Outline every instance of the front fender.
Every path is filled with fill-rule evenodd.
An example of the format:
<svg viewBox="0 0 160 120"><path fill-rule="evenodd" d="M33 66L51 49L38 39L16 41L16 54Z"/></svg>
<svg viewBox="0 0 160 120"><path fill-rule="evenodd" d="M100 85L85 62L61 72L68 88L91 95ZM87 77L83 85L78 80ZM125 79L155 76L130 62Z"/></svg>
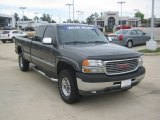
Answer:
<svg viewBox="0 0 160 120"><path fill-rule="evenodd" d="M62 56L64 57L61 56L57 57L58 58L56 66L58 63L59 62L61 62L59 61L64 62L70 65L77 71L81 71L81 67L80 67L79 63L70 58L66 57Z"/></svg>

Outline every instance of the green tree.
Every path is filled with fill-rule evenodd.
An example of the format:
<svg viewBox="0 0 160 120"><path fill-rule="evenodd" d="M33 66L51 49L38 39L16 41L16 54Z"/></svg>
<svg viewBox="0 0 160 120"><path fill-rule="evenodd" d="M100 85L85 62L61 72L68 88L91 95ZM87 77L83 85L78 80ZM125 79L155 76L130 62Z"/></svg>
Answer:
<svg viewBox="0 0 160 120"><path fill-rule="evenodd" d="M30 19L26 16L24 15L22 19L20 20L25 21L32 20Z"/></svg>
<svg viewBox="0 0 160 120"><path fill-rule="evenodd" d="M47 22L51 23L51 18L49 14L47 14L46 18L47 16L47 20L45 21L49 21Z"/></svg>
<svg viewBox="0 0 160 120"><path fill-rule="evenodd" d="M39 17L36 16L32 19L35 20L39 20Z"/></svg>
<svg viewBox="0 0 160 120"><path fill-rule="evenodd" d="M51 23L56 23L56 21L52 20Z"/></svg>
<svg viewBox="0 0 160 120"><path fill-rule="evenodd" d="M21 20L20 19L17 13L14 13L14 15L15 21Z"/></svg>
<svg viewBox="0 0 160 120"><path fill-rule="evenodd" d="M96 18L99 17L98 13L93 13L95 14L91 14L86 20L87 24L94 24Z"/></svg>
<svg viewBox="0 0 160 120"><path fill-rule="evenodd" d="M144 18L144 13L143 13L139 11L137 11L134 15L134 17L137 17L141 19L142 21Z"/></svg>
<svg viewBox="0 0 160 120"><path fill-rule="evenodd" d="M46 21L47 19L45 12L40 19L43 21Z"/></svg>
<svg viewBox="0 0 160 120"><path fill-rule="evenodd" d="M46 21L50 23L53 22L51 23L56 23L56 21L52 20L50 15L48 14L43 13L45 14L41 15L43 16L39 18L43 21Z"/></svg>

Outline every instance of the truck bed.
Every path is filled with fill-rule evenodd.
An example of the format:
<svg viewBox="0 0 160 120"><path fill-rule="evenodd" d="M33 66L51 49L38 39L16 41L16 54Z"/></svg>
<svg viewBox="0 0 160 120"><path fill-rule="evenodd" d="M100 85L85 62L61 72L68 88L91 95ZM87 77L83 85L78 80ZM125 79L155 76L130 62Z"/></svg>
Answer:
<svg viewBox="0 0 160 120"><path fill-rule="evenodd" d="M19 48L17 47L22 46L24 46L20 48L23 48L23 56L26 60L31 61L31 57L30 52L31 54L31 48L32 38L17 37L16 36L15 47L15 52L18 53Z"/></svg>

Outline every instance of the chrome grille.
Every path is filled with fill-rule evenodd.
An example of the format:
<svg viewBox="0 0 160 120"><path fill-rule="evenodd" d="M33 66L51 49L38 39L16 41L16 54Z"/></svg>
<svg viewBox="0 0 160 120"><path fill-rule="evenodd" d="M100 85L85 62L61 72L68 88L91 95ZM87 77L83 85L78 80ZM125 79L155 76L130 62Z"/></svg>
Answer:
<svg viewBox="0 0 160 120"><path fill-rule="evenodd" d="M106 61L105 63L106 67L105 65L106 69L104 70L106 70L106 74L111 75L122 74L131 72L135 71L138 67L138 58L134 58L136 59L132 59L120 60L110 61Z"/></svg>

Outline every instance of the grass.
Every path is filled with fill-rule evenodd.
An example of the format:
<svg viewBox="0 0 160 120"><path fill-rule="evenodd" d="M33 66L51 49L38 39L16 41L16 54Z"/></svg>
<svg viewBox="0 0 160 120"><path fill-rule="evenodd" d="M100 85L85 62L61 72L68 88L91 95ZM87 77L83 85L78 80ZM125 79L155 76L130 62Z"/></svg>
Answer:
<svg viewBox="0 0 160 120"><path fill-rule="evenodd" d="M147 49L139 50L139 52L148 53L156 53L160 52L160 47L158 47L157 50L149 50Z"/></svg>

